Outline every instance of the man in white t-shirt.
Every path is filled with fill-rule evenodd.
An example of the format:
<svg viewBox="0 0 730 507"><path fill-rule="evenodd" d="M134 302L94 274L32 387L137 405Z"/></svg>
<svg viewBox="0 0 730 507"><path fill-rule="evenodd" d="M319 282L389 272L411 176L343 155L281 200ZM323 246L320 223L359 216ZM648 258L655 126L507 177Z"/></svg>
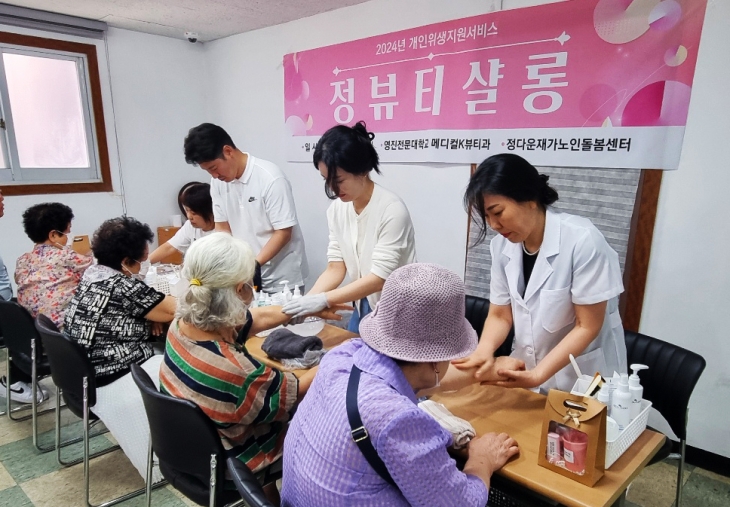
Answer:
<svg viewBox="0 0 730 507"><path fill-rule="evenodd" d="M224 129L214 124L204 123L190 130L184 142L185 157L187 162L199 166L211 175L211 194L216 231L224 231L247 242L256 253L256 261L261 270L262 287L265 292L272 293L281 290L283 280L289 281L289 286L302 285L308 274L308 268L303 237L299 226L290 183L284 174L275 164L255 157L238 149Z"/></svg>

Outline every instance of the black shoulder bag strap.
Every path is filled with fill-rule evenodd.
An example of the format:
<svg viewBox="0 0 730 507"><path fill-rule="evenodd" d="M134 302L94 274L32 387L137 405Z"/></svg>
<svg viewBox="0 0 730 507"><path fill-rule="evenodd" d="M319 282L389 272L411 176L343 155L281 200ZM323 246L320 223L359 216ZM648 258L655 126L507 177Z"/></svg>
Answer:
<svg viewBox="0 0 730 507"><path fill-rule="evenodd" d="M357 399L361 371L354 363L350 373L346 397L346 406L348 418L351 429L351 436L370 465L380 477L393 486L398 487L395 483L382 460L377 453L371 442L369 434L363 424L359 411Z"/></svg>

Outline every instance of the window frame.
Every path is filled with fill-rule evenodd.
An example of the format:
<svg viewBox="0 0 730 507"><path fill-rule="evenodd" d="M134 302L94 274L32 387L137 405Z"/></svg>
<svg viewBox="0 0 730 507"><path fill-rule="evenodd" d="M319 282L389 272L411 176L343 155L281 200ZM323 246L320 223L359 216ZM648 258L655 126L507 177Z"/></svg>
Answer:
<svg viewBox="0 0 730 507"><path fill-rule="evenodd" d="M93 122L85 126L86 132L95 134L96 143L90 143L94 149L89 155L90 161L96 159L100 180L91 182L45 183L29 183L25 182L13 183L0 182L0 189L5 196L25 195L106 192L113 192L108 145L105 124L100 77L96 45L4 32L0 32L0 43L22 47L32 52L34 48L85 55L85 66L88 82L80 82L81 90L90 98L88 122L89 118ZM9 149L5 154L9 157Z"/></svg>

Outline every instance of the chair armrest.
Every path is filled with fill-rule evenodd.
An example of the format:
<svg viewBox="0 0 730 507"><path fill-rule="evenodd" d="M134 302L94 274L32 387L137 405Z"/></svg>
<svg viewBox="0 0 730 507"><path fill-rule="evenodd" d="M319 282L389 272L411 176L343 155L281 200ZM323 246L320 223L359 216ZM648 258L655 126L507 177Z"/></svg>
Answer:
<svg viewBox="0 0 730 507"><path fill-rule="evenodd" d="M252 507L275 507L268 500L265 495L262 487L255 475L245 464L236 458L228 458L227 463L228 469L239 493L246 503Z"/></svg>

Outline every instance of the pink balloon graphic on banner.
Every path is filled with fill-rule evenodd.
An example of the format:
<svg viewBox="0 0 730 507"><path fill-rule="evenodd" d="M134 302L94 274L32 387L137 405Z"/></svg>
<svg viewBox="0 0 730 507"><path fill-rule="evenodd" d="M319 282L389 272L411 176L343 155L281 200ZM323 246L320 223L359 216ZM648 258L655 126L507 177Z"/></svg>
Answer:
<svg viewBox="0 0 730 507"><path fill-rule="evenodd" d="M663 0L660 4L655 7L651 12L648 19L651 28L662 31L666 31L671 29L680 21L682 14L681 6L674 0Z"/></svg>
<svg viewBox="0 0 730 507"><path fill-rule="evenodd" d="M637 39L650 29L649 17L653 9L659 4L661 0L600 0L594 9L594 25L596 32L604 41L614 44L623 44Z"/></svg>
<svg viewBox="0 0 730 507"><path fill-rule="evenodd" d="M622 116L622 126L678 126L685 125L688 113L691 87L685 84L675 81L659 81L643 87L630 98L625 107Z"/></svg>

